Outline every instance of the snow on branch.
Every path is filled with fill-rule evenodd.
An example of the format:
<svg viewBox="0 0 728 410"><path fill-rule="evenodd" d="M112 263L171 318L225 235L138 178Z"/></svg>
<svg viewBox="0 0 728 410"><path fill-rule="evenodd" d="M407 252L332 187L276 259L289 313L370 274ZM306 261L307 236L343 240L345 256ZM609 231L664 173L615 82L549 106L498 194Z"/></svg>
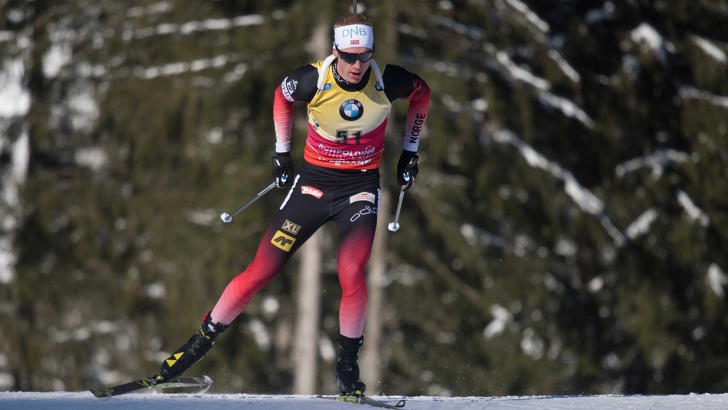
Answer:
<svg viewBox="0 0 728 410"><path fill-rule="evenodd" d="M728 57L726 53L720 48L708 40L703 38L696 35L691 35L690 38L693 43L694 43L709 56L719 62L724 64L728 62Z"/></svg>
<svg viewBox="0 0 728 410"><path fill-rule="evenodd" d="M522 81L540 90L548 91L551 87L551 84L546 80L538 77L526 70L516 65L505 51L498 51L496 54L496 59L508 72L514 80Z"/></svg>
<svg viewBox="0 0 728 410"><path fill-rule="evenodd" d="M719 266L713 263L708 267L707 273L706 280L711 289L715 294L721 298L725 298L725 292L724 288L728 283L728 279L723 271Z"/></svg>
<svg viewBox="0 0 728 410"><path fill-rule="evenodd" d="M159 25L153 28L145 28L133 30L129 29L125 30L122 35L122 40L127 41L136 40L151 37L157 35L170 35L174 34L187 35L198 32L228 30L234 28L247 26L260 25L265 21L264 17L260 15L248 15L235 17L231 19L209 19L201 21L191 21L180 24L167 23Z"/></svg>
<svg viewBox="0 0 728 410"><path fill-rule="evenodd" d="M550 26L543 20L524 3L519 0L506 0L507 4L521 14L528 22L539 30L544 34L548 34L550 30Z"/></svg>
<svg viewBox="0 0 728 410"><path fill-rule="evenodd" d="M539 91L539 100L543 105L554 108L559 110L568 117L576 119L590 129L594 129L595 123L593 119L575 103L567 99L546 91Z"/></svg>
<svg viewBox="0 0 728 410"><path fill-rule="evenodd" d="M679 94L681 98L686 99L693 99L702 100L710 103L717 106L728 108L728 97L715 95L703 90L699 90L693 87L686 86L679 89Z"/></svg>
<svg viewBox="0 0 728 410"><path fill-rule="evenodd" d="M579 74L563 57L559 52L551 48L548 52L548 56L554 61L567 78L569 78L573 83L577 84L581 82L581 78Z"/></svg>
<svg viewBox="0 0 728 410"><path fill-rule="evenodd" d="M0 30L0 44L4 42L10 42L10 41L15 39L15 34L11 31L4 31Z"/></svg>
<svg viewBox="0 0 728 410"><path fill-rule="evenodd" d="M653 175L656 179L661 175L665 166L672 163L682 163L686 162L690 159L690 155L685 152L681 152L670 149L660 149L651 154L630 160L622 163L616 166L615 171L618 177L622 177L627 174L642 168L651 168Z"/></svg>
<svg viewBox="0 0 728 410"><path fill-rule="evenodd" d="M641 215L625 229L626 236L632 240L647 233L652 223L657 219L658 213L656 209L650 208Z"/></svg>
<svg viewBox="0 0 728 410"><path fill-rule="evenodd" d="M216 68L220 68L226 65L231 61L237 60L238 56L234 54L227 54L205 59L200 59L189 62L179 62L166 64L161 66L144 68L138 67L134 69L134 73L138 78L145 79L151 79L159 77L172 76L190 72L197 72L205 69Z"/></svg>
<svg viewBox="0 0 728 410"><path fill-rule="evenodd" d="M674 52L675 50L674 45L664 39L654 27L646 23L642 23L638 27L631 31L630 36L633 42L650 51L652 51L660 63L665 64L667 63L668 52Z"/></svg>
<svg viewBox="0 0 728 410"><path fill-rule="evenodd" d="M23 77L25 74L25 68L22 59L5 59L0 66L0 118L7 118L26 115L30 107L31 100L29 91L23 87Z"/></svg>
<svg viewBox="0 0 728 410"><path fill-rule="evenodd" d="M706 227L710 222L710 220L706 213L699 208L695 204L689 196L682 190L678 190L677 197L678 201L688 215L689 219L694 222L697 221L701 226Z"/></svg>
<svg viewBox="0 0 728 410"><path fill-rule="evenodd" d="M547 159L532 147L518 137L513 132L506 130L496 130L493 134L493 140L499 143L511 145L517 148L522 156L532 167L541 169L546 171L555 178L563 182L565 192L577 205L581 210L589 214L596 216L609 235L612 237L617 246L623 245L626 239L624 234L619 230L605 213L605 209L603 201L579 183L570 171L564 169L558 164Z"/></svg>

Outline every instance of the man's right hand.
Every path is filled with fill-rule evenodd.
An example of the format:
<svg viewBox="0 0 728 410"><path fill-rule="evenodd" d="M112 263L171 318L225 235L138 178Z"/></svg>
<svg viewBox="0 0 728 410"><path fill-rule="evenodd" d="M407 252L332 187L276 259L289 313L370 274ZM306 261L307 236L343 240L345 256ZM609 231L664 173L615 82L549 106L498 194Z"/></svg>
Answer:
<svg viewBox="0 0 728 410"><path fill-rule="evenodd" d="M287 151L286 153L276 153L276 155L271 158L271 161L273 166L272 175L275 179L276 185L279 188L287 187L293 179L294 173L294 167L290 155Z"/></svg>

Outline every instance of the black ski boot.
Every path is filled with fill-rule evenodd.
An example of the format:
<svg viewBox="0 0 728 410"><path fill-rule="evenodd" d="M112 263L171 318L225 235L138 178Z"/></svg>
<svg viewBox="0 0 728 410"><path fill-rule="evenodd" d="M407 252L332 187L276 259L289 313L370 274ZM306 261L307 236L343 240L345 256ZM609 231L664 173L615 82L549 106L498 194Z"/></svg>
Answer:
<svg viewBox="0 0 728 410"><path fill-rule="evenodd" d="M343 393L348 394L363 394L366 389L366 385L360 380L360 376L358 362L358 352L363 343L363 336L359 338L355 339L350 338L340 335L338 340L340 345L339 356L336 367L337 382L339 390Z"/></svg>
<svg viewBox="0 0 728 410"><path fill-rule="evenodd" d="M226 330L229 325L217 324L213 324L210 315L208 311L203 318L203 322L200 328L187 342L168 357L163 363L158 377L165 381L170 381L180 376L188 369L204 357L208 353L215 341L218 335Z"/></svg>

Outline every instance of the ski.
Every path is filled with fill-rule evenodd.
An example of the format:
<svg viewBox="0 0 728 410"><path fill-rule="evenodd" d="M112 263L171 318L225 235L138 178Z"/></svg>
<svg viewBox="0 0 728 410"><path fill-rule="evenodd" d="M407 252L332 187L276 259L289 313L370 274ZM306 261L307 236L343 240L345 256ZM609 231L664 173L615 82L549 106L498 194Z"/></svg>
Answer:
<svg viewBox="0 0 728 410"><path fill-rule="evenodd" d="M395 404L390 404L383 401L376 400L366 396L362 394L342 394L336 397L336 401L357 404L367 405L375 407L392 409L403 408L405 405L405 399L400 400Z"/></svg>
<svg viewBox="0 0 728 410"><path fill-rule="evenodd" d="M95 397L100 398L116 396L146 389L151 389L158 386L163 389L176 388L181 388L200 387L206 390L211 386L212 381L208 376L200 377L179 377L170 381L165 381L157 376L139 379L134 381L118 385L103 388L95 390L91 388L91 392Z"/></svg>
<svg viewBox="0 0 728 410"><path fill-rule="evenodd" d="M394 409L399 409L405 407L406 402L403 398L394 404L379 400L373 399L362 394L350 394L342 393L341 395L335 396L318 396L321 398L333 400L346 403L365 405L381 408Z"/></svg>

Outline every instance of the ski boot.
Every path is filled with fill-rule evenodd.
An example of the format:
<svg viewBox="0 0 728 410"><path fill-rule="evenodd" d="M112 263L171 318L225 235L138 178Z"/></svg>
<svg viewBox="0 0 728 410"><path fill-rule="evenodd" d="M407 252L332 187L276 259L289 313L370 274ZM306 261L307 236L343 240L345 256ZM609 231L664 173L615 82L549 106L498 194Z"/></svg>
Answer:
<svg viewBox="0 0 728 410"><path fill-rule="evenodd" d="M160 378L164 381L171 381L183 374L188 369L204 357L212 347L218 335L226 330L228 325L212 323L210 312L207 312L203 318L203 322L199 330L182 346L172 354L163 362L158 379Z"/></svg>
<svg viewBox="0 0 728 410"><path fill-rule="evenodd" d="M358 352L363 343L363 336L355 339L350 338L340 335L338 340L340 345L339 356L336 367L337 385L342 394L362 395L366 389L366 385L361 381L360 376L358 362Z"/></svg>

